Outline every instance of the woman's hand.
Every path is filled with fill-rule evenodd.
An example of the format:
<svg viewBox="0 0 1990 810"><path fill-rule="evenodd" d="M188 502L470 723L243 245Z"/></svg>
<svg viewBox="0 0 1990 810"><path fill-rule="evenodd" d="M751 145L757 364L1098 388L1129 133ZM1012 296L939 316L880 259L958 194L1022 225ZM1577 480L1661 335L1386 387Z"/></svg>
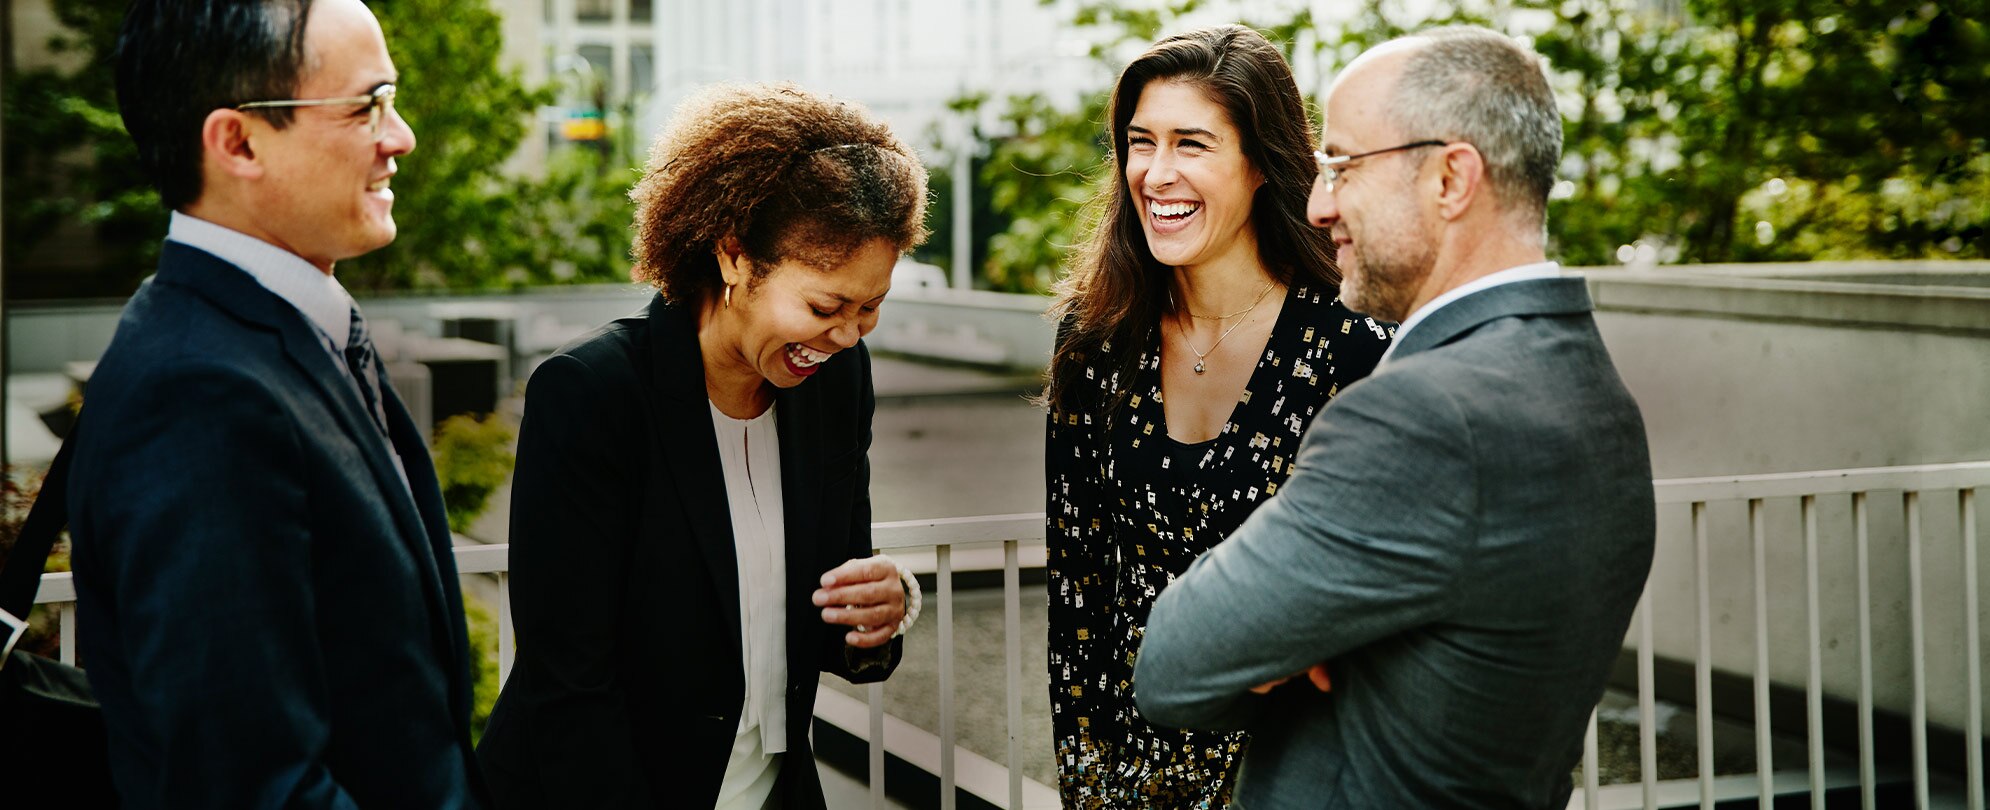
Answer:
<svg viewBox="0 0 1990 810"><path fill-rule="evenodd" d="M1330 692L1332 687L1330 675L1326 664L1322 662L1314 665L1305 673L1314 686L1321 692ZM1296 677L1296 674L1250 688L1250 691L1257 694L1265 694Z"/></svg>
<svg viewBox="0 0 1990 810"><path fill-rule="evenodd" d="M905 594L895 565L886 557L874 556L866 559L853 559L824 574L821 580L822 587L813 593L813 604L823 608L822 618L827 623L853 626L853 631L845 635L846 644L860 648L873 648L889 643L906 611Z"/></svg>

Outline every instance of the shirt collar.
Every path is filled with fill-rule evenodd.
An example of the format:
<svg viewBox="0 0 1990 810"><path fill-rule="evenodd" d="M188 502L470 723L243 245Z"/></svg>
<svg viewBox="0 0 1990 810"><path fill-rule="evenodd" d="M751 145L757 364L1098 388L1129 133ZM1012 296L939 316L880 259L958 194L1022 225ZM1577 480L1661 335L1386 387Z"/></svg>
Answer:
<svg viewBox="0 0 1990 810"><path fill-rule="evenodd" d="M349 294L333 275L323 272L300 256L257 238L175 210L171 215L167 239L207 252L242 269L269 291L292 305L323 333L337 350L344 351L349 337L353 303Z"/></svg>
<svg viewBox="0 0 1990 810"><path fill-rule="evenodd" d="M1398 326L1388 347L1381 358L1381 362L1386 362L1404 336L1414 327L1442 307L1472 294L1498 286L1525 281L1561 277L1561 269L1557 262L1548 261L1517 266L1483 276L1440 295L1412 314Z"/></svg>

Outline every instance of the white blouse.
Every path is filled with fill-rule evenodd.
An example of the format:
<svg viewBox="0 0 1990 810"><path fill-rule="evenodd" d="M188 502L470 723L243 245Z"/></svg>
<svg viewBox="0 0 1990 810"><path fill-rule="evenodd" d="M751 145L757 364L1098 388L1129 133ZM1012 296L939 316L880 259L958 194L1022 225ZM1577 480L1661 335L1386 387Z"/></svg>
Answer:
<svg viewBox="0 0 1990 810"><path fill-rule="evenodd" d="M711 407L735 545L741 635L746 692L742 712L716 806L722 810L759 810L767 804L778 777L781 756L787 749L786 683L786 580L785 535L778 436L773 406L753 419L741 420L723 414L714 403Z"/></svg>

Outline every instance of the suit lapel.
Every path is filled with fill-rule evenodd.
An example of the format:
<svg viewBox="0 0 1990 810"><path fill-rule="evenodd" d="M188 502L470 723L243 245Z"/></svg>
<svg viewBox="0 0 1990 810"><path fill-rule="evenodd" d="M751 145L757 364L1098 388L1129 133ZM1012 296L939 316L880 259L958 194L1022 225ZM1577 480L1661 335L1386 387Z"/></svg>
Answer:
<svg viewBox="0 0 1990 810"><path fill-rule="evenodd" d="M362 456L415 564L425 593L438 616L437 631L452 623L442 592L430 532L425 527L389 454L391 450L361 402L355 385L331 356L318 331L293 306L261 286L247 272L204 251L169 241L163 249L158 281L187 288L230 314L277 332L287 358L304 374ZM432 488L434 477L424 448L418 440L401 453L411 484L419 479ZM454 646L439 638L440 646L454 656ZM397 399L392 399L404 422L407 418Z"/></svg>
<svg viewBox="0 0 1990 810"><path fill-rule="evenodd" d="M820 571L815 538L820 506L823 432L821 423L820 384L803 383L795 388L778 391L777 426L780 453L788 601L792 627L820 626L821 622L812 620L816 609L806 598L819 584ZM789 633L791 681L796 674L794 661L799 650L804 654L815 637L804 633Z"/></svg>
<svg viewBox="0 0 1990 810"><path fill-rule="evenodd" d="M1585 280L1578 278L1548 278L1503 284L1459 298L1440 308L1402 336L1388 357L1392 363L1416 353L1446 344L1493 320L1506 317L1570 315L1590 312L1592 307Z"/></svg>
<svg viewBox="0 0 1990 810"><path fill-rule="evenodd" d="M665 470L703 557L731 632L727 636L735 661L743 661L736 552L715 432L713 427L697 333L697 313L693 307L669 304L658 294L649 307L654 425L669 427L656 432L659 444L653 452Z"/></svg>
<svg viewBox="0 0 1990 810"><path fill-rule="evenodd" d="M431 460L416 425L382 369L381 377L383 405L391 431L394 449L402 460L423 532L412 536L426 538L429 553L414 555L424 569L422 578L424 589L444 620L435 624L437 645L453 665L468 660L466 621L459 588L445 587L445 583L454 582L456 575L453 553L453 537ZM455 707L467 724L470 713L466 704ZM458 699L468 700L467 684L459 696L452 693ZM458 667L452 667L452 673L465 671Z"/></svg>

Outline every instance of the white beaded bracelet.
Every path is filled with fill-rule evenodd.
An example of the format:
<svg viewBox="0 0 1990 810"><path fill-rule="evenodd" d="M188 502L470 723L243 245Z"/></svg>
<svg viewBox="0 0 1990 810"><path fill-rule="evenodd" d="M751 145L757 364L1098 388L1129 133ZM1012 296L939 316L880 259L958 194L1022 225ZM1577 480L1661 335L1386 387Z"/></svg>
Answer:
<svg viewBox="0 0 1990 810"><path fill-rule="evenodd" d="M886 555L880 554L878 556L892 563L898 574L905 597L906 610L892 637L896 638L904 636L913 625L919 615L922 605L922 591L916 576L907 567ZM868 632L869 628L862 624L854 626L857 632Z"/></svg>
<svg viewBox="0 0 1990 810"><path fill-rule="evenodd" d="M904 616L898 624L893 636L895 638L904 636L914 624L919 615L922 605L922 591L916 576L902 563L892 560L905 592L906 608Z"/></svg>

